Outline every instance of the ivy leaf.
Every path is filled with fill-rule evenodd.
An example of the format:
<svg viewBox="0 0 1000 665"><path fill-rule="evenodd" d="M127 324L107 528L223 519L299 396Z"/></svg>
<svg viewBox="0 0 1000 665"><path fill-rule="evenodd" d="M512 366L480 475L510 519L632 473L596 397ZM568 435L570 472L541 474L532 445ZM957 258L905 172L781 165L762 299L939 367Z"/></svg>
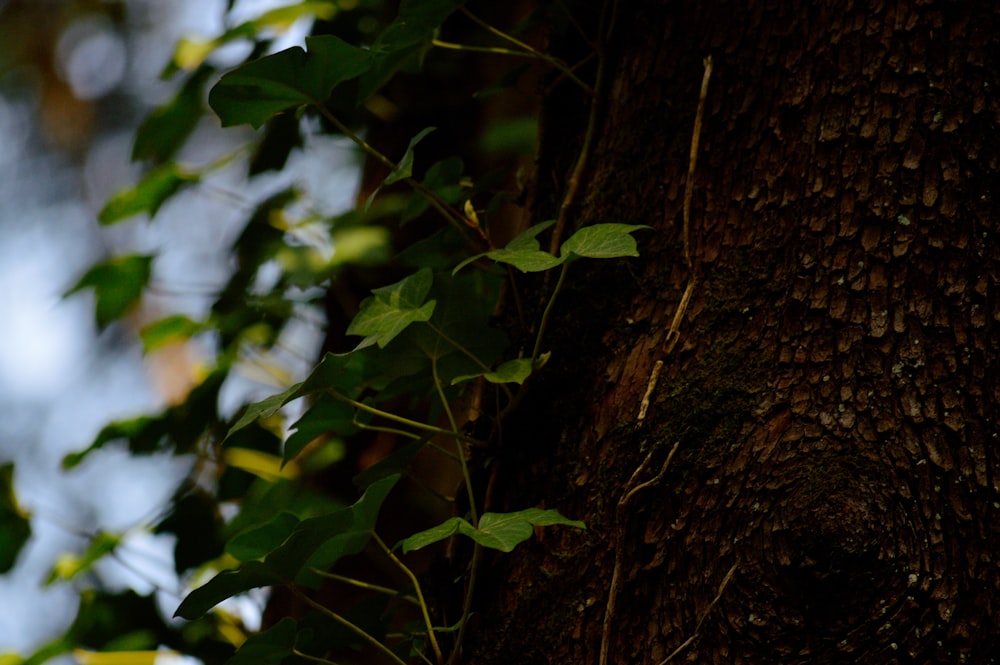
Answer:
<svg viewBox="0 0 1000 665"><path fill-rule="evenodd" d="M522 384L531 374L533 369L530 358L518 358L506 362L497 367L496 370L479 374L468 375L457 377L450 382L453 385L481 376L491 383L501 384L506 383L513 383Z"/></svg>
<svg viewBox="0 0 1000 665"><path fill-rule="evenodd" d="M222 572L188 595L176 610L175 615L189 619L198 618L223 600L253 588L293 583L316 585L320 579L307 568L327 569L340 558L361 552L369 542L382 504L399 479L398 474L372 484L355 504L347 508L322 516L306 519L299 522L284 541L266 555L263 561L247 561L235 569Z"/></svg>
<svg viewBox="0 0 1000 665"><path fill-rule="evenodd" d="M403 0L396 19L381 32L372 44L373 66L361 79L359 101L364 101L385 84L401 69L416 69L420 64L423 56L430 47L434 35L446 18L464 4L465 0Z"/></svg>
<svg viewBox="0 0 1000 665"><path fill-rule="evenodd" d="M103 328L126 313L131 306L139 300L151 274L152 256L138 255L129 255L114 258L94 266L69 290L64 294L67 296L87 288L93 287L96 295L96 319L99 327Z"/></svg>
<svg viewBox="0 0 1000 665"><path fill-rule="evenodd" d="M247 123L257 129L273 116L288 109L310 104L322 104L340 83L358 77L372 66L371 53L331 35L322 35L305 38L308 51L295 47L247 63L225 74L209 93L209 103L225 127Z"/></svg>
<svg viewBox="0 0 1000 665"><path fill-rule="evenodd" d="M433 314L436 300L424 301L433 283L433 275L430 269L425 268L393 285L372 290L373 296L363 301L359 311L347 329L347 334L365 336L356 348L361 349L376 343L381 349L412 323L428 321Z"/></svg>
<svg viewBox="0 0 1000 665"><path fill-rule="evenodd" d="M561 256L567 257L571 254L581 257L606 259L630 256L639 256L635 239L631 236L632 232L641 229L652 228L645 225L631 225L615 223L602 223L581 228L566 240L562 245L560 251Z"/></svg>
<svg viewBox="0 0 1000 665"><path fill-rule="evenodd" d="M564 263L567 259L563 257L556 257L541 249L537 236L555 224L555 219L531 226L508 243L505 247L472 257L462 262L454 269L453 274L457 272L467 265L485 256L495 261L512 265L523 272L538 272L548 270Z"/></svg>
<svg viewBox="0 0 1000 665"><path fill-rule="evenodd" d="M103 225L109 225L144 212L153 217L165 201L173 195L183 186L198 182L199 175L183 171L175 162L168 162L150 171L136 186L121 191L112 196L99 213L98 220Z"/></svg>
<svg viewBox="0 0 1000 665"><path fill-rule="evenodd" d="M411 139L405 152L402 158L393 170L384 180L367 198L364 208L365 213L369 210L374 200L383 187L408 178L412 177L412 170L414 158L414 148L421 140L436 129L435 127L427 127L421 131Z"/></svg>
<svg viewBox="0 0 1000 665"><path fill-rule="evenodd" d="M13 463L8 462L0 466L0 573L7 573L14 565L19 553L31 534L29 514L20 507L14 491L13 475L14 467Z"/></svg>
<svg viewBox="0 0 1000 665"><path fill-rule="evenodd" d="M554 509L545 510L536 508L532 508L510 513L485 513L481 516L478 529L461 517L452 517L441 524L408 537L401 542L403 552L407 553L445 539L456 534L467 535L482 546L506 552L512 551L517 545L531 537L534 526L564 525L582 529L586 528L583 522L566 518Z"/></svg>

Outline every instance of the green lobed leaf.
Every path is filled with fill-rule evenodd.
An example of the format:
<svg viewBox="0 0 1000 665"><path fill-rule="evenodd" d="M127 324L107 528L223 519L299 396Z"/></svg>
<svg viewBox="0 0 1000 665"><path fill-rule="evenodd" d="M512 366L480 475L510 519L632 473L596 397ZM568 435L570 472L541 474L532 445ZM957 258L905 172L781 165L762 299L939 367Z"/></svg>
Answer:
<svg viewBox="0 0 1000 665"><path fill-rule="evenodd" d="M404 553L419 549L457 534L465 535L484 547L510 552L519 544L530 538L533 533L533 527L538 526L564 525L582 529L586 528L583 522L566 518L553 509L532 508L510 513L485 513L481 516L478 529L461 517L452 517L441 524L406 538L400 544Z"/></svg>
<svg viewBox="0 0 1000 665"><path fill-rule="evenodd" d="M151 218L155 215L164 202L172 196L183 186L198 182L199 178L198 174L183 171L175 162L167 162L149 172L137 185L118 192L109 199L98 215L99 222L103 225L109 225L141 213L147 213Z"/></svg>
<svg viewBox="0 0 1000 665"><path fill-rule="evenodd" d="M578 230L563 243L560 249L561 256L567 257L571 254L581 257L606 259L611 258L639 256L635 239L630 234L635 231L652 227L644 225L633 225L614 223L603 223L584 227Z"/></svg>
<svg viewBox="0 0 1000 665"><path fill-rule="evenodd" d="M188 595L175 612L176 616L193 619L201 616L223 600L253 588L291 583L315 585L321 580L307 568L314 567L326 570L342 557L359 553L369 543L382 503L399 479L399 474L374 482L356 503L349 507L326 515L301 520L277 548L267 553L263 561L247 561L235 569L222 572Z"/></svg>
<svg viewBox="0 0 1000 665"><path fill-rule="evenodd" d="M381 349L412 323L428 321L433 314L436 301L424 302L433 282L433 275L430 269L425 268L392 285L373 290L373 295L362 302L359 312L348 327L347 334L364 336L357 350L377 343Z"/></svg>
<svg viewBox="0 0 1000 665"><path fill-rule="evenodd" d="M533 371L531 359L527 358L520 358L508 361L500 365L493 371L477 374L460 376L452 380L452 385L454 385L480 376L492 383L513 383L522 384Z"/></svg>
<svg viewBox="0 0 1000 665"><path fill-rule="evenodd" d="M332 35L306 37L306 51L297 46L244 64L224 75L209 93L209 103L225 126L249 124L257 129L273 116L288 109L310 104L322 104L340 83L358 77L372 66L371 52L354 46Z"/></svg>
<svg viewBox="0 0 1000 665"><path fill-rule="evenodd" d="M453 275L467 265L485 256L495 261L512 265L523 272L536 272L548 270L564 263L567 259L563 257L556 257L541 249L537 236L555 224L554 219L531 226L512 240L504 247L469 258L462 262L454 268Z"/></svg>
<svg viewBox="0 0 1000 665"><path fill-rule="evenodd" d="M95 313L98 326L103 328L126 313L131 306L139 300L149 280L151 273L152 256L138 255L116 257L92 267L65 295L69 295L87 288L94 287L96 299Z"/></svg>
<svg viewBox="0 0 1000 665"><path fill-rule="evenodd" d="M0 573L6 573L13 567L22 548L27 541L31 534L30 515L24 510L20 506L15 493L13 476L14 470L13 462L0 465Z"/></svg>

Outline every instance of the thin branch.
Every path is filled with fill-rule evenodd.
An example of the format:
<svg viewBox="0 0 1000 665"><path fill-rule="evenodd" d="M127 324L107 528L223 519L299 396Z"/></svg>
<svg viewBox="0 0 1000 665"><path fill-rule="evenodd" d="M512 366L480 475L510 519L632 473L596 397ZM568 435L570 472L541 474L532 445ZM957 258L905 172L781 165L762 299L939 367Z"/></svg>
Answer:
<svg viewBox="0 0 1000 665"><path fill-rule="evenodd" d="M616 611L617 596L623 558L623 544L626 518L625 508L637 492L658 482L663 478L680 444L679 439L671 449L656 476L644 482L636 484L639 477L646 468L655 451L651 451L634 471L625 486L626 490L618 502L616 509L616 521L618 528L614 534L615 559L611 578L602 627L602 637L599 655L599 665L606 665L614 616Z"/></svg>
<svg viewBox="0 0 1000 665"><path fill-rule="evenodd" d="M657 665L666 665L686 648L698 637L700 629L707 616L714 608L722 597L723 593L737 570L737 566L735 563L730 569L722 581L714 598L701 614L698 620L693 634L688 638L665 659Z"/></svg>
<svg viewBox="0 0 1000 665"><path fill-rule="evenodd" d="M690 147L689 154L688 170L685 185L683 204L683 243L685 260L688 268L692 269L692 260L690 250L690 207L693 190L693 182L696 168L705 102L707 95L709 82L712 72L712 59L710 55L704 58L704 69Z"/></svg>

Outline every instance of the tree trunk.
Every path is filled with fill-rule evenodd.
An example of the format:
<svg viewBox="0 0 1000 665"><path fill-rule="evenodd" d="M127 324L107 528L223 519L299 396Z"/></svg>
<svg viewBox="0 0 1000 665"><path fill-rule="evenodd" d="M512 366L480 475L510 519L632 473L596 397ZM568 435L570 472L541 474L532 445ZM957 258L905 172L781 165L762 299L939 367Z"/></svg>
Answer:
<svg viewBox="0 0 1000 665"><path fill-rule="evenodd" d="M998 427L1000 324L1000 210L995 191L1000 179L1000 6L993 2L728 0L618 2L605 61L607 81L592 154L572 225L617 221L651 225L640 239L642 258L599 269L574 264L548 344L554 357L508 428L492 510L515 509L542 502L588 524L588 531L549 529L514 554L486 560L487 573L466 661L477 663L662 664L679 647L672 663L991 663L1000 653L1000 578L996 561L1000 518ZM536 218L553 218L584 131L578 99L558 94L551 98L540 164ZM706 55L713 57L687 234L682 214L691 139ZM649 410L639 419L641 401L651 386ZM668 333L679 310L679 338Z"/></svg>

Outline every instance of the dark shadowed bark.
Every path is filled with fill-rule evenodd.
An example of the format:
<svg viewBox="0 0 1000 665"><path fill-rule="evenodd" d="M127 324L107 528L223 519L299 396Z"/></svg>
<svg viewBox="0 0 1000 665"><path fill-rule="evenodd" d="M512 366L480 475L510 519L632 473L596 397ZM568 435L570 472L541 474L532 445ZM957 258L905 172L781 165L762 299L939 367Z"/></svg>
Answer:
<svg viewBox="0 0 1000 665"><path fill-rule="evenodd" d="M608 220L650 224L641 241L643 258L599 271L574 265L550 339L554 358L507 430L493 509L516 509L542 501L588 523L589 531L550 530L518 553L487 561L490 582L483 584L468 663L600 663L603 642L605 663L659 664L691 638L672 663L991 663L1000 651L1000 518L998 412L1000 181L1000 6L992 2L619 1L605 63L608 85L573 226ZM553 218L584 131L586 101L568 94L551 98L539 167L537 218ZM713 57L690 214L691 265L685 261L682 208L704 57ZM644 420L637 416L657 362L663 360ZM679 308L679 339L667 335Z"/></svg>

